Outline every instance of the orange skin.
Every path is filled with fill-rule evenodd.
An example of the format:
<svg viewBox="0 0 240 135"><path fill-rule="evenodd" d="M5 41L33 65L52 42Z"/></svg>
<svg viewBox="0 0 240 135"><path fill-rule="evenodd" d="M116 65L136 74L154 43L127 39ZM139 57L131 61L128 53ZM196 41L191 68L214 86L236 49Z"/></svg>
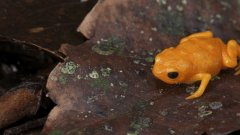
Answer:
<svg viewBox="0 0 240 135"><path fill-rule="evenodd" d="M238 65L237 58L240 57L240 47L235 40L229 40L226 46L220 38L214 38L212 32L207 31L205 32L196 33L182 39L177 47L173 47L166 49L158 54L155 58L155 63L152 70L153 74L159 79L169 84L185 83L189 84L193 83L197 81L201 81L199 88L193 94L185 99L192 99L200 97L204 92L211 78L219 73L221 69L229 68L233 68ZM237 66L235 75L240 75L240 66Z"/></svg>

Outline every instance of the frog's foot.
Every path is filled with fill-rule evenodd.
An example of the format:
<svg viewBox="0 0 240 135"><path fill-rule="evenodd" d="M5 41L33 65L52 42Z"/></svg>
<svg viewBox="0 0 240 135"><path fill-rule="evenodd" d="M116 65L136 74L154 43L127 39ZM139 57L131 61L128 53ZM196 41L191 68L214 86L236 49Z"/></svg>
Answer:
<svg viewBox="0 0 240 135"><path fill-rule="evenodd" d="M200 73L196 75L192 78L192 82L193 81L201 80L201 83L199 87L196 91L197 92L195 92L190 96L185 99L194 99L199 97L202 96L211 78L211 74L205 73Z"/></svg>
<svg viewBox="0 0 240 135"><path fill-rule="evenodd" d="M199 97L203 94L199 94L196 93L192 94L192 95L187 97L186 99L189 100L190 99L194 99Z"/></svg>
<svg viewBox="0 0 240 135"><path fill-rule="evenodd" d="M235 69L236 73L235 71L234 75L240 75L240 63Z"/></svg>

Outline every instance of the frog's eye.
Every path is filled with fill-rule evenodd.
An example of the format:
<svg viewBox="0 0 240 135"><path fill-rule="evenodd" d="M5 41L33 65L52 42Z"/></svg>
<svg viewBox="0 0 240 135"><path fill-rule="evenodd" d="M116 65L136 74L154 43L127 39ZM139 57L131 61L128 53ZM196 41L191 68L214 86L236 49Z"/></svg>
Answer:
<svg viewBox="0 0 240 135"><path fill-rule="evenodd" d="M177 78L179 74L177 73L179 72L170 72L167 74L170 79L174 79Z"/></svg>

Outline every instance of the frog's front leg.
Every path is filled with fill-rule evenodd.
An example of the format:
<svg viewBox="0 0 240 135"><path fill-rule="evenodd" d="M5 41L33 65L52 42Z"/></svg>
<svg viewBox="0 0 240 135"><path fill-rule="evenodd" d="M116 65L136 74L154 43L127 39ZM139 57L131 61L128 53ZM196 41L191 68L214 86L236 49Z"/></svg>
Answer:
<svg viewBox="0 0 240 135"><path fill-rule="evenodd" d="M197 92L195 92L190 96L185 99L192 99L200 97L204 92L211 78L211 74L207 73L200 73L196 75L192 78L191 78L190 82L195 82L200 80L201 82L200 86L199 87L196 91Z"/></svg>

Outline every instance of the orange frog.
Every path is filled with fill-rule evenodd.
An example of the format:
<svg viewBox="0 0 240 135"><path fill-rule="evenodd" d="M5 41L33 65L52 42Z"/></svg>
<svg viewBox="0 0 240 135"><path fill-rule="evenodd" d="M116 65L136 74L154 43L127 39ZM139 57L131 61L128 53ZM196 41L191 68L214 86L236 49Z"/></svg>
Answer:
<svg viewBox="0 0 240 135"><path fill-rule="evenodd" d="M153 74L158 78L163 81L169 84L187 83L188 84L193 83L197 81L201 81L199 88L193 94L185 99L192 99L200 97L204 92L211 78L219 73L221 69L229 68L233 68L238 65L237 58L240 57L240 47L235 40L229 40L226 46L223 41L218 38L214 38L212 32L207 31L205 32L196 33L182 39L177 47L173 47L166 49L158 54L155 58L155 63L152 70ZM240 75L240 66L237 66L235 75Z"/></svg>

